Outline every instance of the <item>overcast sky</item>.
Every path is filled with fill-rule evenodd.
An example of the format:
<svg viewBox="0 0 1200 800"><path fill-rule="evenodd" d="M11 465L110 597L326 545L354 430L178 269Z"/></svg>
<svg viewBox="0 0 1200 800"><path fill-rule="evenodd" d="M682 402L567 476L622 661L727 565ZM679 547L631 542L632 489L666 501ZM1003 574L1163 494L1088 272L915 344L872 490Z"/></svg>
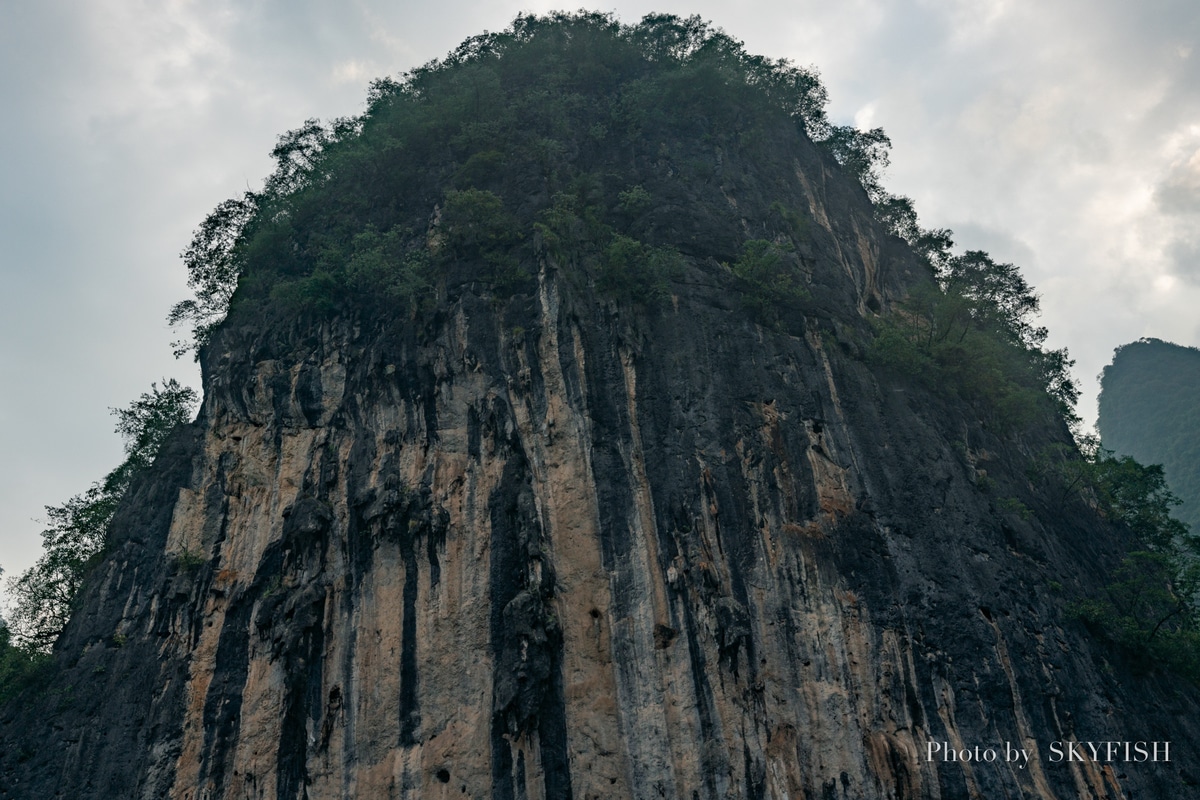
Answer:
<svg viewBox="0 0 1200 800"><path fill-rule="evenodd" d="M368 81L441 57L468 35L504 28L519 11L547 11L555 3L268 0L245 1L11 0L0 13L0 274L0 564L11 578L38 557L43 508L83 491L123 458L108 408L123 406L166 376L199 386L195 365L172 358L165 312L188 294L179 254L204 215L222 200L261 185L276 136L312 117L326 119L361 112ZM651 10L701 15L745 42L749 51L818 67L829 90L833 120L886 128L894 144L886 186L914 198L925 226L954 228L957 243L1017 263L1040 294L1051 346L1069 346L1084 393L1080 410L1090 426L1095 414L1096 376L1118 345L1146 336L1200 346L1200 138L1200 5L1193 0L958 0L911 2L801 0L731 4L623 1L603 8L632 23Z"/></svg>

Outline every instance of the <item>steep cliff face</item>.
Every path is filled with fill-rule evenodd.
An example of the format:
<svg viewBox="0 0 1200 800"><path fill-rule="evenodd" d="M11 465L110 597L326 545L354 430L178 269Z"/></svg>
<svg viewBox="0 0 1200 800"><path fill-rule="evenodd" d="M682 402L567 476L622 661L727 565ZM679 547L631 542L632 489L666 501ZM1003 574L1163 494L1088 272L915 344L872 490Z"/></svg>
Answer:
<svg viewBox="0 0 1200 800"><path fill-rule="evenodd" d="M660 309L606 299L544 251L529 260L530 288L506 299L471 281L444 287L435 309L423 315L345 312L322 320L260 322L235 314L204 353L204 407L197 422L177 434L119 511L111 545L59 647L48 685L2 710L0 797L105 798L724 798L1195 797L1198 695L1165 679L1133 675L1066 613L1069 598L1099 591L1125 544L1085 506L1029 481L1029 447L989 432L967 407L871 369L862 356L870 319L922 278L917 259L876 225L863 191L804 139L795 141L781 171L714 167L733 227L770 200L753 178L771 171L775 192L812 221L797 256L806 273L809 311L764 328L743 311L729 269L704 253L707 223L680 234L685 261ZM1082 748L1074 760L1056 758L1072 741L1169 742L1168 761L1128 763ZM999 491L1017 494L1031 514L1004 512ZM944 752L972 750L970 762Z"/></svg>
<svg viewBox="0 0 1200 800"><path fill-rule="evenodd" d="M1119 545L1110 532L1064 516L1033 523L996 517L975 481L982 464L1003 471L1005 456L957 411L877 378L838 343L832 316L793 334L767 332L730 308L719 266L693 265L664 311L640 316L577 295L543 262L536 295L500 305L464 290L423 326L357 318L264 332L250 325L223 331L205 361L205 406L198 422L177 436L120 515L116 543L64 640L54 692L5 715L2 796L227 798L424 797L1183 797L1195 754L1195 695L1134 679L1109 663L1067 617L1051 583L1090 588ZM859 210L817 238L813 260L857 297L887 295L905 263ZM1169 764L1053 763L1052 741L1171 740ZM1028 765L927 761L929 740L960 748L1015 746L1030 752ZM829 218L824 195L812 194L814 217Z"/></svg>

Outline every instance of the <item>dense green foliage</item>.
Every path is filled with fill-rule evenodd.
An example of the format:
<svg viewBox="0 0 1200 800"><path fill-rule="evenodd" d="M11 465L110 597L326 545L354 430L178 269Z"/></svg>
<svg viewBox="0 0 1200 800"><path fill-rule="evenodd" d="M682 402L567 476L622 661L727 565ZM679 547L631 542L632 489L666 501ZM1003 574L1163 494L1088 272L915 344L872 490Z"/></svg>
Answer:
<svg viewBox="0 0 1200 800"><path fill-rule="evenodd" d="M1081 487L1091 495L1103 516L1127 528L1135 545L1116 569L1102 596L1084 599L1076 605L1079 615L1103 635L1125 648L1135 659L1149 665L1163 665L1200 683L1200 539L1170 513L1179 500L1169 491L1161 466L1143 466L1129 456L1117 456L1093 443L1085 449L1085 458L1067 460L1065 469L1073 485Z"/></svg>
<svg viewBox="0 0 1200 800"><path fill-rule="evenodd" d="M937 280L917 291L877 325L878 333L871 352L876 360L921 380L931 388L953 391L971 404L983 418L1002 429L1018 429L1051 412L1071 422L1077 421L1073 411L1079 390L1068 372L1073 363L1065 350L1045 350L1046 329L1033 324L1040 303L1014 265L998 263L981 250L951 256L949 232L919 232L913 240L924 240L927 250L923 253Z"/></svg>
<svg viewBox="0 0 1200 800"><path fill-rule="evenodd" d="M1170 488L1183 501L1173 514L1195 530L1200 530L1200 350L1153 339L1145 339L1117 348L1112 363L1102 371L1098 426L1105 447L1148 464L1161 464Z"/></svg>
<svg viewBox="0 0 1200 800"><path fill-rule="evenodd" d="M34 566L9 581L8 590L13 600L5 633L25 655L48 651L68 621L76 597L88 571L104 550L113 515L136 475L149 467L158 451L175 426L189 419L196 403L196 392L170 378L159 388L156 384L127 408L112 410L118 419L117 432L124 438L126 459L84 493L72 497L60 506L46 506L49 526L43 532L43 553Z"/></svg>
<svg viewBox="0 0 1200 800"><path fill-rule="evenodd" d="M701 204L685 188L709 184L724 152L753 152L781 130L804 131L869 187L877 184L879 165L886 161L887 138L881 130L862 132L830 124L825 115L826 94L815 71L748 54L737 41L697 19L652 14L631 27L606 14L583 13L518 17L508 30L471 37L444 59L372 85L365 114L323 126L313 121L281 137L273 153L278 167L261 190L222 204L202 223L184 257L196 297L173 308L171 322L192 325L192 349L200 349L228 308L270 306L304 313L383 304L415 313L436 293L468 283L503 296L528 290L532 269L553 266L619 302L656 305L667 293L669 279L689 255L734 263L754 309L771 319L770 303L799 295L789 259L764 252L736 231L704 252L688 250ZM788 241L774 236L782 257Z"/></svg>

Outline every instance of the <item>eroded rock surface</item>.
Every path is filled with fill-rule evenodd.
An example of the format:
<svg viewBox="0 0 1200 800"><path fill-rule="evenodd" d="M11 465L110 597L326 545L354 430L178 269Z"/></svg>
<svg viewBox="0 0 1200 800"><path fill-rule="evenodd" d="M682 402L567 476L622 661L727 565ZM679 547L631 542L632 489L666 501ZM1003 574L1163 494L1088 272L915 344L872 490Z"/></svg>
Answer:
<svg viewBox="0 0 1200 800"><path fill-rule="evenodd" d="M333 322L226 326L205 356L205 403L198 422L177 434L119 512L113 548L59 646L52 689L5 708L0 735L0 797L231 799L236 798L818 798L1197 797L1197 693L1165 680L1133 675L1069 616L1068 597L1097 591L1124 545L1083 506L1058 501L1022 475L1029 454L982 428L967 409L873 373L858 344L873 312L899 298L918 270L911 256L873 224L865 200L812 159L795 182L819 226L804 257L824 309L771 331L742 314L722 265L692 257L664 309L636 312L572 286L548 258L537 265L537 292L504 302L466 285L424 320L337 317ZM1051 745L1065 740L1170 741L1170 763L1055 762ZM928 761L929 743L1027 750L1028 764ZM1031 520L999 513L979 477L984 470L1003 485L1023 485Z"/></svg>

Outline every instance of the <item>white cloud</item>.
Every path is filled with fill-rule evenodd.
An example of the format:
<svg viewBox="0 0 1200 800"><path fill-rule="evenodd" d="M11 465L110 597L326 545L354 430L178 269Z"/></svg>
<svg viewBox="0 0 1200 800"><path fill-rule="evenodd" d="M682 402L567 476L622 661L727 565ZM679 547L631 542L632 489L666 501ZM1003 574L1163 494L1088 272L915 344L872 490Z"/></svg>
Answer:
<svg viewBox="0 0 1200 800"><path fill-rule="evenodd" d="M331 77L334 82L339 84L352 83L358 86L364 85L379 75L379 70L366 62L353 60L336 63L333 68Z"/></svg>
<svg viewBox="0 0 1200 800"><path fill-rule="evenodd" d="M868 130L875 127L875 121L876 103L868 103L857 110L854 115L853 119L855 127L861 130Z"/></svg>

